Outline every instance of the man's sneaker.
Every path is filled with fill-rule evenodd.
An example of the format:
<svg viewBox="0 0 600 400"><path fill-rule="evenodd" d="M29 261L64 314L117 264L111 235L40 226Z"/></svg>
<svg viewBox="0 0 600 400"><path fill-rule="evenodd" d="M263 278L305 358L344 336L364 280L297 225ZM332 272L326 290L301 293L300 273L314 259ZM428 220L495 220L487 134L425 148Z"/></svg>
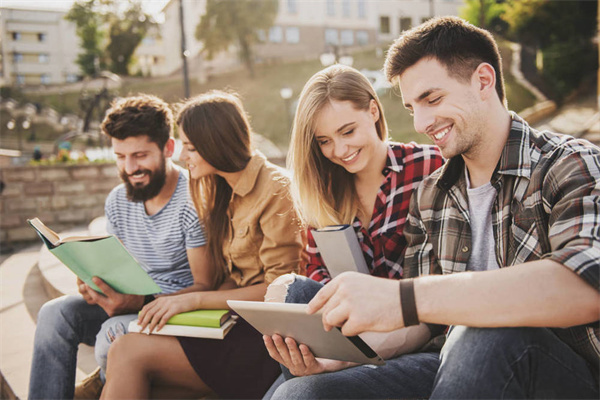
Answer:
<svg viewBox="0 0 600 400"><path fill-rule="evenodd" d="M99 367L79 383L75 387L74 399L99 399L101 394L104 383L102 381L100 375L100 367Z"/></svg>

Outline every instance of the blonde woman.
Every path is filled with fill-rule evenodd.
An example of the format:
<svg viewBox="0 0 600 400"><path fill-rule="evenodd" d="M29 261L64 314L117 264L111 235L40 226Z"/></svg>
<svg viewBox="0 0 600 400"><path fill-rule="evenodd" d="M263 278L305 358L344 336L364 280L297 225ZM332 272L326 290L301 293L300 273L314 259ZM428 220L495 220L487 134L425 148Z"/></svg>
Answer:
<svg viewBox="0 0 600 400"><path fill-rule="evenodd" d="M400 280L403 276L402 257L406 243L403 234L411 195L423 179L442 165L443 160L438 148L429 145L405 144L390 142L383 108L370 82L358 70L336 64L317 73L307 82L301 94L295 118L288 163L293 171L292 190L296 207L304 222L314 229L330 225L351 224L356 232L371 275ZM266 347L273 358L286 367L283 375L302 377L288 380L274 392L274 398L282 399L303 398L427 398L433 374L423 374L412 368L411 359L416 356L428 358L431 371L437 370L438 352L399 355L417 349L431 337L429 328L423 325L388 334L370 333L362 337L389 361L384 367L358 366L350 363L315 358L306 346L297 344L290 338L264 336ZM306 303L331 279L317 249L309 228L307 250L309 261L307 267L308 278L294 275L281 276L267 291L267 300Z"/></svg>
<svg viewBox="0 0 600 400"><path fill-rule="evenodd" d="M181 158L187 165L190 175L190 188L199 216L205 223L212 264L217 272L214 284L216 290L159 298L144 307L139 317L142 327L148 326L151 331L160 329L172 315L190 310L227 308L226 301L231 299L262 301L269 283L282 274L297 271L301 248L300 228L289 193L289 181L280 168L270 163L261 154L251 151L250 126L240 100L232 94L215 91L191 99L184 104L177 118L183 149ZM279 373L279 367L266 352L260 334L241 319L223 340L132 334L123 336L115 342L109 356L106 384L102 398L144 398L166 396L201 398L213 392L222 398L261 398Z"/></svg>

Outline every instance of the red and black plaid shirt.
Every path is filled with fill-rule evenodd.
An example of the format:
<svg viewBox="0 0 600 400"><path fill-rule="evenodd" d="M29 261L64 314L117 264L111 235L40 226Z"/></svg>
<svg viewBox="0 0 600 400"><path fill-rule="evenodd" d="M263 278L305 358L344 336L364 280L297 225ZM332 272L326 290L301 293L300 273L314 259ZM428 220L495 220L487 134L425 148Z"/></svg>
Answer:
<svg viewBox="0 0 600 400"><path fill-rule="evenodd" d="M370 271L371 275L395 279L399 279L403 276L402 257L406 244L403 232L412 193L418 188L420 182L443 164L443 159L437 147L428 145L389 143L388 155L385 167L381 173L385 178L377 194L371 221L368 228L364 227L358 218L354 220L353 225L362 248L363 254ZM312 279L326 284L331 278L318 251L313 237L309 228L307 235L308 243L306 248L309 258L307 266L307 275Z"/></svg>

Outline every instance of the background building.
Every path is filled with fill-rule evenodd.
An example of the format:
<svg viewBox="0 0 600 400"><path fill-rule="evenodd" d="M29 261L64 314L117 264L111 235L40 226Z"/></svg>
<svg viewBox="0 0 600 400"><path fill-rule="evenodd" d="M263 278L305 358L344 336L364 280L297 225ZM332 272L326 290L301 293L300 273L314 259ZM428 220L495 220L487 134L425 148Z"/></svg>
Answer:
<svg viewBox="0 0 600 400"><path fill-rule="evenodd" d="M317 57L321 54L331 52L341 57L358 49L379 46L385 47L403 31L417 25L433 16L446 15L457 15L464 4L462 0L279 0L279 9L274 25L267 31L259 31L260 44L256 48L257 62L289 61ZM179 0L170 0L163 9L164 21L155 32L148 36L136 51L138 67L144 75L163 76L177 73L181 69ZM195 37L194 33L206 8L206 0L183 0L185 35L192 78L202 81L213 73L239 67L240 63L237 58L237 50L233 47L208 61L201 53L202 45Z"/></svg>
<svg viewBox="0 0 600 400"><path fill-rule="evenodd" d="M78 66L75 61L80 48L74 25L64 19L66 12L58 11L7 8L0 8L0 51L1 55L0 78L0 85L43 85L70 82L76 81L80 75Z"/></svg>

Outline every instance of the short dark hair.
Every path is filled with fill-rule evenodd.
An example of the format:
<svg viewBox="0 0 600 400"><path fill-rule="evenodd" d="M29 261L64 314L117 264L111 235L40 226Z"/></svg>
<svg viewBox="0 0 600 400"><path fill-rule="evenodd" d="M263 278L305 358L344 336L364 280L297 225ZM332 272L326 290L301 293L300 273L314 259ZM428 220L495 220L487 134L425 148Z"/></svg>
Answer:
<svg viewBox="0 0 600 400"><path fill-rule="evenodd" d="M101 126L102 132L112 138L123 140L129 137L142 136L148 136L151 142L156 143L161 150L162 150L172 134L172 123L173 119L172 112L168 104L161 99L155 96L144 94L136 96L118 99L113 102L104 119Z"/></svg>
<svg viewBox="0 0 600 400"><path fill-rule="evenodd" d="M463 81L470 79L474 71L482 62L489 63L496 72L496 91L501 101L506 104L504 85L501 64L501 56L493 36L487 31L479 28L458 17L447 16L434 18L412 29L405 32L393 43L388 51L384 68L388 80L391 81L402 74L409 68L424 58L434 58L447 68L449 75Z"/></svg>

